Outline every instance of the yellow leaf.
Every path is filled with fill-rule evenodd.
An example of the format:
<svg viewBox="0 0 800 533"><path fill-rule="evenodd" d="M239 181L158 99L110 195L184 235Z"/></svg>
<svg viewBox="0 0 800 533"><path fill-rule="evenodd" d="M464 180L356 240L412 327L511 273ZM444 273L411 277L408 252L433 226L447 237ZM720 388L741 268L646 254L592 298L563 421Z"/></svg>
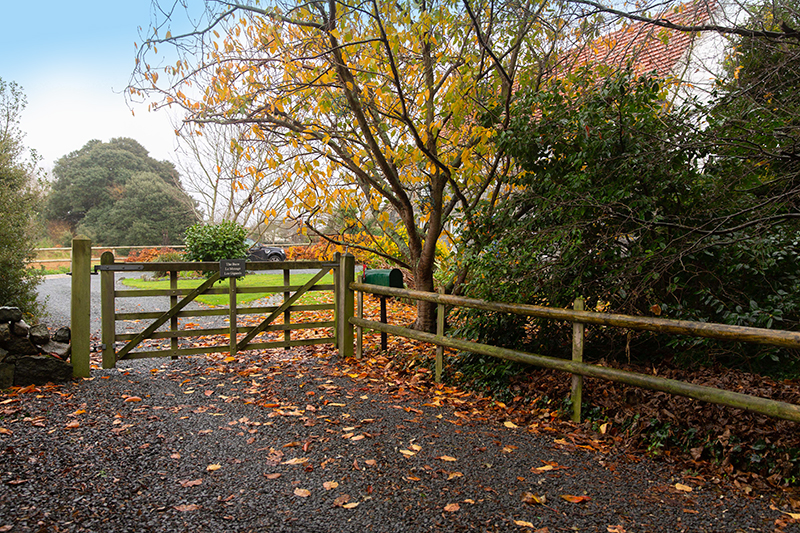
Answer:
<svg viewBox="0 0 800 533"><path fill-rule="evenodd" d="M529 522L521 520L515 520L514 523L519 526L532 528L535 526L530 522Z"/></svg>
<svg viewBox="0 0 800 533"><path fill-rule="evenodd" d="M683 492L692 492L692 487L679 483L678 482L675 486L676 489Z"/></svg>
<svg viewBox="0 0 800 533"><path fill-rule="evenodd" d="M327 490L331 490L336 488L339 486L338 482L333 481L323 482L323 487Z"/></svg>
<svg viewBox="0 0 800 533"><path fill-rule="evenodd" d="M440 459L440 460L448 462L453 462L457 461L457 459L453 457L444 455L437 458Z"/></svg>
<svg viewBox="0 0 800 533"><path fill-rule="evenodd" d="M416 455L416 453L409 450L401 449L400 452L402 454L409 457Z"/></svg>
<svg viewBox="0 0 800 533"><path fill-rule="evenodd" d="M206 470L209 471L214 471L218 470L222 468L220 464L209 464Z"/></svg>
<svg viewBox="0 0 800 533"><path fill-rule="evenodd" d="M357 502L350 502L352 503L347 503L342 506L344 508L348 509L352 509L358 506L360 504Z"/></svg>
<svg viewBox="0 0 800 533"><path fill-rule="evenodd" d="M523 502L533 505L536 504L545 504L546 500L545 496L538 496L526 491L523 496L522 499Z"/></svg>
<svg viewBox="0 0 800 533"><path fill-rule="evenodd" d="M309 460L306 458L294 458L289 460L282 463L282 464L293 465L297 465L306 463Z"/></svg>
<svg viewBox="0 0 800 533"><path fill-rule="evenodd" d="M141 402L142 400L140 397L136 396L129 396L124 399L125 402Z"/></svg>
<svg viewBox="0 0 800 533"><path fill-rule="evenodd" d="M310 496L310 491L306 489L297 488L294 490L294 494L299 497L305 497L303 498Z"/></svg>
<svg viewBox="0 0 800 533"><path fill-rule="evenodd" d="M518 428L518 426L512 422L510 421L505 421L504 424L505 427L510 428Z"/></svg>
<svg viewBox="0 0 800 533"><path fill-rule="evenodd" d="M587 496L562 495L560 497L565 500L569 502L576 503L582 503L590 500L591 498Z"/></svg>
<svg viewBox="0 0 800 533"><path fill-rule="evenodd" d="M10 430L6 428L0 427L0 434L3 434L10 435L14 433Z"/></svg>

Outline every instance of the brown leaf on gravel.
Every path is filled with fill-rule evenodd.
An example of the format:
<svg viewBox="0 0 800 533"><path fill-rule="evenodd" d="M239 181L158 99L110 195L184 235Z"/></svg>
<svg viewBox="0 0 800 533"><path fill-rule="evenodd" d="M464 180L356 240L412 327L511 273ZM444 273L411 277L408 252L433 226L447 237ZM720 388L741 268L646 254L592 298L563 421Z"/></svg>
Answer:
<svg viewBox="0 0 800 533"><path fill-rule="evenodd" d="M266 474L265 472L264 477L271 480L278 479L283 474L279 473L272 473Z"/></svg>
<svg viewBox="0 0 800 533"><path fill-rule="evenodd" d="M137 396L129 396L124 399L124 402L141 402L142 400L142 398Z"/></svg>
<svg viewBox="0 0 800 533"><path fill-rule="evenodd" d="M343 506L350 501L350 496L347 494L342 494L333 501L333 505L337 507L341 507Z"/></svg>
<svg viewBox="0 0 800 533"><path fill-rule="evenodd" d="M458 503L450 503L443 508L447 512L456 512L460 510L460 507Z"/></svg>
<svg viewBox="0 0 800 533"><path fill-rule="evenodd" d="M332 481L327 481L323 483L323 487L327 490L331 490L336 488L339 486L338 482Z"/></svg>
<svg viewBox="0 0 800 533"><path fill-rule="evenodd" d="M196 504L185 504L181 505L173 506L173 508L180 512L191 511L197 510L200 509L200 506Z"/></svg>
<svg viewBox="0 0 800 533"><path fill-rule="evenodd" d="M195 480L180 480L179 482L181 486L186 487L191 487L201 485L203 480L201 479L197 479Z"/></svg>
<svg viewBox="0 0 800 533"><path fill-rule="evenodd" d="M306 489L297 488L293 491L296 496L305 498L310 496L310 491Z"/></svg>

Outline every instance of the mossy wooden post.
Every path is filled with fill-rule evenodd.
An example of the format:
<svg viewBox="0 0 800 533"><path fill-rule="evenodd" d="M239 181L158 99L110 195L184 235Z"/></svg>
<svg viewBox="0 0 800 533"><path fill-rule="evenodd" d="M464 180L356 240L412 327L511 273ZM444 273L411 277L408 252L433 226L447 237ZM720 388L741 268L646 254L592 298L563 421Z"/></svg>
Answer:
<svg viewBox="0 0 800 533"><path fill-rule="evenodd" d="M359 326L356 329L356 358L361 359L363 355L363 327ZM363 319L364 301L364 295L363 291L357 291L357 316L359 319ZM364 283L364 274L358 277L360 283Z"/></svg>
<svg viewBox="0 0 800 533"><path fill-rule="evenodd" d="M101 294L102 352L102 367L105 369L114 368L116 363L115 344L116 328L115 313L115 272L110 270L103 270L100 272ZM101 256L101 265L109 265L114 264L115 259L112 251L106 251Z"/></svg>
<svg viewBox="0 0 800 533"><path fill-rule="evenodd" d="M346 253L341 258L339 273L339 285L340 301L338 306L341 310L341 315L338 320L340 332L339 339L339 356L345 358L354 356L354 329L350 319L354 317L355 313L355 304L354 291L350 286L355 280L355 259L352 254Z"/></svg>
<svg viewBox="0 0 800 533"><path fill-rule="evenodd" d="M442 344L437 344L435 359L435 383L441 383L441 378L443 366L443 354L444 348ZM440 302L437 306L437 331L436 333L438 337L444 337L445 315L445 305ZM440 287L438 292L440 294L444 294L444 288Z"/></svg>
<svg viewBox="0 0 800 533"><path fill-rule="evenodd" d="M583 375L573 374L572 377L571 398L573 410L572 421L579 424L581 420L582 392L583 386ZM585 326L583 323L573 322L572 361L582 364L583 360L584 338ZM573 309L576 311L584 311L584 300L579 297L574 300Z"/></svg>
<svg viewBox="0 0 800 533"><path fill-rule="evenodd" d="M291 313L288 308L283 315L283 323L286 328L284 331L284 342L286 343L285 350L290 350L291 332L288 328L291 323ZM290 271L288 268L284 268L283 273L283 278L285 290L283 294L283 302L287 301L290 297L291 293L289 290L291 277L290 276Z"/></svg>
<svg viewBox="0 0 800 533"><path fill-rule="evenodd" d="M174 291L178 290L178 271L173 270L169 271L170 281L170 289ZM171 332L177 332L179 321L177 315L170 318L170 328ZM179 341L178 337L171 337L170 342L170 346L173 351L177 351L179 346ZM174 294L170 296L170 308L174 307L178 302L178 294ZM177 360L178 356L174 355L170 358L173 360Z"/></svg>
<svg viewBox="0 0 800 533"><path fill-rule="evenodd" d="M71 359L74 377L90 377L90 327L91 305L91 240L83 235L74 238L72 242L71 289Z"/></svg>

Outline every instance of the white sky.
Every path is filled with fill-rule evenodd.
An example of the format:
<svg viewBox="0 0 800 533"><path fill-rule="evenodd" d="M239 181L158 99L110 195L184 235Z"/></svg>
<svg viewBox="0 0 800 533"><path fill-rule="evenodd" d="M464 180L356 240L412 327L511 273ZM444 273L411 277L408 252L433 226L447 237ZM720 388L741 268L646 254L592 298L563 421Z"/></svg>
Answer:
<svg viewBox="0 0 800 533"><path fill-rule="evenodd" d="M44 157L43 166L49 170L57 159L79 149L91 139L107 141L115 137L130 137L142 144L155 159L174 160L175 134L166 111L150 112L142 104L133 108L135 117L126 103L123 91L128 84L135 60L135 42L141 42L138 31L139 26L147 28L150 21L150 0L40 0L36 2L23 2L16 0L0 0L1 23L0 28L0 78L7 82L17 82L27 97L28 105L22 116L21 129L26 135L24 143Z"/></svg>

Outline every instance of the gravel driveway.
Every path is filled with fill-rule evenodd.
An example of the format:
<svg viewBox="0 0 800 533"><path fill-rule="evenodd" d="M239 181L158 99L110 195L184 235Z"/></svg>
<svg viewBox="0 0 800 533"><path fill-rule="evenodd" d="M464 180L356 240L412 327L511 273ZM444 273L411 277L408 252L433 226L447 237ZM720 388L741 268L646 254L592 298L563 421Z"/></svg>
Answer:
<svg viewBox="0 0 800 533"><path fill-rule="evenodd" d="M542 423L518 428L509 419L474 409L468 398L415 379L409 382L375 373L350 361L343 363L298 350L268 352L248 352L235 362L199 357L172 361L124 363L128 368L92 372L94 379L0 398L0 531L169 531L424 532L428 531L623 532L725 532L798 531L765 495L748 497L654 460L607 449L597 440Z"/></svg>

